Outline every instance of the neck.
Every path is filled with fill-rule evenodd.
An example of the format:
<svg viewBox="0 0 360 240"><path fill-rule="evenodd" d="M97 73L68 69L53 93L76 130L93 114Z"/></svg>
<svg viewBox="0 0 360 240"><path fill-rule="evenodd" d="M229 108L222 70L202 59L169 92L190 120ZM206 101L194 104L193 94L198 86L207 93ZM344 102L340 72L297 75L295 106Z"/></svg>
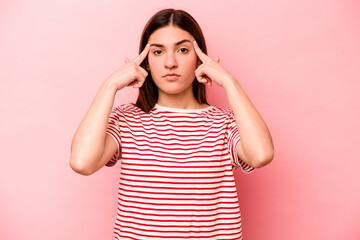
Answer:
<svg viewBox="0 0 360 240"><path fill-rule="evenodd" d="M159 89L159 93L158 104L165 107L175 108L186 109L195 109L202 108L207 104L202 104L197 101L193 93L192 89L191 87L188 91L184 91L180 93L176 94L169 94L164 92Z"/></svg>

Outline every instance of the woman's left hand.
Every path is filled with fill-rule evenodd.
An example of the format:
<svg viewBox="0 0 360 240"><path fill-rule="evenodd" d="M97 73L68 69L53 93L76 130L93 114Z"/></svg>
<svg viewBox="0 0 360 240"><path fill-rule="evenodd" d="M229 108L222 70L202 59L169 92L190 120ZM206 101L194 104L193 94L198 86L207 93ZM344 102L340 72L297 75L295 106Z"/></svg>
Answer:
<svg viewBox="0 0 360 240"><path fill-rule="evenodd" d="M195 71L195 75L198 81L203 84L211 86L213 81L218 85L224 87L224 83L229 80L233 78L219 63L219 59L218 58L214 60L212 59L204 53L202 51L199 47L195 40L193 43L194 49L197 55L202 62L202 63Z"/></svg>

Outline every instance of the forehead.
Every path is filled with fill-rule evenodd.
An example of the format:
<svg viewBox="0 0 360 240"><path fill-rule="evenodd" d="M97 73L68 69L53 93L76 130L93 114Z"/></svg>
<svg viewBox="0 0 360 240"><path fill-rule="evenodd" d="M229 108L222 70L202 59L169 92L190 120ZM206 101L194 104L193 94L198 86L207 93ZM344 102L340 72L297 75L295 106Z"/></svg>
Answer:
<svg viewBox="0 0 360 240"><path fill-rule="evenodd" d="M194 39L194 38L190 33L178 27L170 25L170 26L163 27L158 29L151 34L148 41L149 44L156 43L164 45L171 45L176 43L185 39L190 40L191 43Z"/></svg>

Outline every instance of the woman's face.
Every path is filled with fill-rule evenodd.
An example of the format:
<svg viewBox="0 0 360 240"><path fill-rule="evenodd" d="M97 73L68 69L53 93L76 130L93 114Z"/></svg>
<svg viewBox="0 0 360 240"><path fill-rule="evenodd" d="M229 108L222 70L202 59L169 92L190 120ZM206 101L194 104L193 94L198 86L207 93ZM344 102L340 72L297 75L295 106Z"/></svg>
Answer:
<svg viewBox="0 0 360 240"><path fill-rule="evenodd" d="M192 91L192 83L195 77L195 72L197 65L197 56L194 50L193 45L194 38L190 33L175 26L170 25L156 30L150 36L148 42L150 45L150 50L148 56L148 61L151 74L153 79L159 90L159 94L165 93L168 94L178 94L187 91Z"/></svg>

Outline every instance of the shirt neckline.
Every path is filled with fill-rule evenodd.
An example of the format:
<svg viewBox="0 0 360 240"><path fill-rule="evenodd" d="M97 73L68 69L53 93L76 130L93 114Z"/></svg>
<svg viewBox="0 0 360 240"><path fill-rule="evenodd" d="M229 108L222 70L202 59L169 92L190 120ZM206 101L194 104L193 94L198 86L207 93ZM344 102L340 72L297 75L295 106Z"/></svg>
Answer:
<svg viewBox="0 0 360 240"><path fill-rule="evenodd" d="M186 109L178 108L168 107L162 106L158 104L155 104L154 108L165 111L171 112L175 112L190 113L198 113L206 111L213 108L213 106L209 105L208 107L196 109Z"/></svg>

